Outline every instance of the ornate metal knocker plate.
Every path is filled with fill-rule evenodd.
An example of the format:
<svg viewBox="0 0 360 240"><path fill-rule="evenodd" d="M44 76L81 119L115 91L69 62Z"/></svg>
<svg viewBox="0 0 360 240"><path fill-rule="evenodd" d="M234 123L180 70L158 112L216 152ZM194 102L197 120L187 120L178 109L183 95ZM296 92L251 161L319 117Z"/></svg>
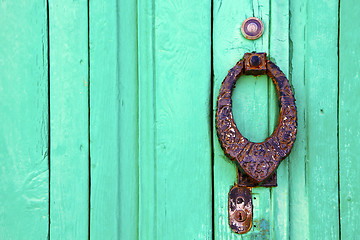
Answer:
<svg viewBox="0 0 360 240"><path fill-rule="evenodd" d="M250 187L257 186L264 182L269 181L282 160L288 156L294 143L297 130L297 114L294 97L288 80L282 71L272 62L266 59L266 53L245 53L244 57L231 69L225 78L221 86L217 101L216 122L217 134L221 145L225 153L232 161L236 161L239 168L239 179L246 179L246 183L238 182L238 185ZM237 128L233 118L231 97L233 89L237 80L242 74L253 75L260 75L267 74L272 80L276 88L280 103L280 112L277 126L271 136L267 138L264 142L258 143L251 142L242 135ZM229 205L229 222L232 230L238 233L244 233L250 230L251 223L247 230L240 220L235 218L235 224L230 215L237 216L240 214L231 210ZM229 204L235 201L229 194ZM244 192L240 188L239 193ZM235 226L237 221L239 226ZM275 186L271 184L267 186Z"/></svg>

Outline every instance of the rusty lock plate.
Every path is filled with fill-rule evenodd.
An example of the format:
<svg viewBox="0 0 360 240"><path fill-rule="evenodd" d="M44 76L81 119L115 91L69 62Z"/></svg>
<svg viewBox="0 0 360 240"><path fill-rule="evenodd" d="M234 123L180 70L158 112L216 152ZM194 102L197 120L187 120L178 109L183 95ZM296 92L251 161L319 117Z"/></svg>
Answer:
<svg viewBox="0 0 360 240"><path fill-rule="evenodd" d="M263 186L267 187L276 186L276 170L282 160L288 156L291 150L295 140L297 131L297 112L295 103L295 99L288 80L282 71L272 62L266 59L266 53L245 53L244 57L231 69L222 84L218 95L216 115L216 126L218 138L222 148L227 156L232 160L236 162L238 169L238 183L230 190L229 197L229 223L232 230L237 233L245 233L250 230L252 224L248 224L248 220L252 222L252 204L251 200L245 203L251 204L251 208L246 206L247 211L245 211L245 205L236 205L235 210L233 205L236 198L241 195L243 199L250 193L250 200L251 196L250 187ZM264 142L258 143L251 142L242 135L237 128L233 118L231 97L233 89L237 80L242 74L253 75L260 75L267 74L272 80L276 88L280 104L280 112L277 126L271 136L267 138Z"/></svg>
<svg viewBox="0 0 360 240"><path fill-rule="evenodd" d="M229 213L229 224L232 230L233 231L240 234L244 234L250 230L252 225L252 199L251 190L246 187L240 187L236 185L231 188L228 199Z"/></svg>

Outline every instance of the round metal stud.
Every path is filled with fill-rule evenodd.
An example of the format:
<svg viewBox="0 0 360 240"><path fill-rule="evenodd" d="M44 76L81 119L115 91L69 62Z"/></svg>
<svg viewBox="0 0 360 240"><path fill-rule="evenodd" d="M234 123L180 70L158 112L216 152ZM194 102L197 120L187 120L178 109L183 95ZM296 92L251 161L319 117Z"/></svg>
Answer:
<svg viewBox="0 0 360 240"><path fill-rule="evenodd" d="M259 56L254 55L254 57L253 55L250 59L250 63L253 67L257 67L261 64L261 60Z"/></svg>
<svg viewBox="0 0 360 240"><path fill-rule="evenodd" d="M241 31L244 37L248 39L253 40L257 39L262 36L264 30L264 26L262 22L259 18L254 17L250 17L243 21L241 28Z"/></svg>

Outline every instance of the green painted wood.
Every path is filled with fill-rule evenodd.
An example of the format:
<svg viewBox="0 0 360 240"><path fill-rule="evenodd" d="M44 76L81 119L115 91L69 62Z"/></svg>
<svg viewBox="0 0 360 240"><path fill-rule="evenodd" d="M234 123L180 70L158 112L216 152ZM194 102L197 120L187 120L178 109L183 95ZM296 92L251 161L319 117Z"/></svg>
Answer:
<svg viewBox="0 0 360 240"><path fill-rule="evenodd" d="M139 204L138 192L139 186L139 172L138 159L139 155L138 151L139 147L138 138L139 134L138 129L138 70L137 62L138 63L137 51L138 47L137 24L137 3L134 1L120 0L117 5L118 27L118 38L119 84L119 127L120 138L118 147L120 155L119 159L120 163L119 180L120 203L119 222L119 230L120 234L119 238L124 239L138 239L138 224Z"/></svg>
<svg viewBox="0 0 360 240"><path fill-rule="evenodd" d="M120 238L129 239L138 239L138 213L139 209L138 188L138 147L138 100L137 29L137 10L135 2L123 1L91 1L90 7L90 112L91 197L90 232L91 239L116 239Z"/></svg>
<svg viewBox="0 0 360 240"><path fill-rule="evenodd" d="M227 73L245 53L254 51L261 52L268 52L269 48L269 15L270 8L269 1L263 1L255 2L248 0L239 1L214 1L213 12L213 52L214 80L213 107L215 112L217 98L220 86ZM228 224L228 193L231 187L236 181L236 172L235 163L231 162L224 154L217 139L215 127L213 128L214 148L214 201L215 239L250 239L262 237L266 238L270 238L270 189L264 188L253 188L253 204L254 208L253 217L253 227L246 235L238 235L232 232ZM266 76L242 76L236 84L236 88L234 89L232 99L234 119L240 132L246 137L252 141L262 142L268 135L268 118L269 114L268 109L268 86L269 82ZM263 21L265 29L262 37L254 41L245 39L241 34L240 29L242 23L246 18L255 16L259 18Z"/></svg>
<svg viewBox="0 0 360 240"><path fill-rule="evenodd" d="M334 1L214 1L212 10L211 3L179 0L173 2L140 0L136 2L118 0L70 1L61 2L49 1L50 60L48 59L47 12L46 2L31 2L1 1L0 6L0 57L0 108L1 112L0 145L0 239L213 239L276 239L339 239L340 229L342 239L356 239L359 232L357 213L360 203L358 181L360 166L355 159L359 152L356 96L359 70L356 64L358 43L357 30L360 26L356 18L359 12L355 2L342 2ZM289 78L294 87L298 113L298 135L292 153L278 168L278 188L254 188L254 229L242 236L232 233L227 223L227 194L236 179L235 166L223 154L211 122L219 88L227 72L246 51L266 51ZM271 82L264 77L248 77L240 78L233 95L234 117L240 131L252 141L261 141L270 135L276 123L278 109L275 91ZM241 37L240 28L243 19L252 16L260 17L265 23L265 33L261 39L252 42ZM213 100L211 98L211 56L214 60ZM214 150L214 185L212 190L211 168L212 152ZM211 11L213 11L213 57L211 53ZM48 61L50 65L50 91L48 91ZM339 46L338 50L338 16L340 12Z"/></svg>
<svg viewBox="0 0 360 240"><path fill-rule="evenodd" d="M119 147L121 136L125 136L120 131L121 124L119 113L121 98L119 93L120 89L119 75L120 65L118 58L119 54L119 34L118 1L98 0L89 2L89 34L90 56L90 156L91 162L90 166L91 173L90 222L90 239L118 239L120 236L120 198L122 194L120 191L119 175L120 169L120 151ZM124 164L126 163L126 158L123 158ZM137 191L135 187L133 191Z"/></svg>
<svg viewBox="0 0 360 240"><path fill-rule="evenodd" d="M290 238L299 240L310 239L309 234L310 224L309 214L308 190L309 186L308 171L309 154L308 151L308 133L306 117L308 104L307 95L308 82L305 76L305 64L307 60L306 46L306 33L307 19L306 17L307 1L290 1L290 50L289 54L290 60L290 71L289 78L294 88L298 117L298 129L295 143L293 147L289 161L289 186L290 212L289 216L290 222ZM317 226L322 225L317 223Z"/></svg>
<svg viewBox="0 0 360 240"><path fill-rule="evenodd" d="M338 91L338 57L337 53L338 49L338 0L332 0L330 1L309 1L307 4L307 22L305 32L306 45L305 68L306 102L307 103L305 117L307 134L307 151L306 174L309 210L309 235L310 239L337 239L339 234L338 179L337 105Z"/></svg>
<svg viewBox="0 0 360 240"><path fill-rule="evenodd" d="M269 56L280 68L289 80L289 8L289 0L279 0L277 1L270 1L270 24L269 34L270 41ZM280 165L277 170L277 180L278 186L271 189L271 205L270 209L271 235L273 239L289 239L289 230L290 226L289 219L289 176L289 162L291 161L292 155L290 154ZM269 121L268 136L270 136L276 127L279 113L279 105L278 98L274 84L269 79L269 105L268 109L269 113Z"/></svg>
<svg viewBox="0 0 360 240"><path fill-rule="evenodd" d="M157 239L156 232L157 227L156 216L156 211L158 207L156 205L156 194L157 190L156 181L156 143L155 139L156 135L155 128L156 124L155 119L155 103L156 99L154 59L155 55L154 46L154 1L144 0L138 0L138 58L139 106L139 183L139 205L138 238L143 240L152 239Z"/></svg>
<svg viewBox="0 0 360 240"><path fill-rule="evenodd" d="M211 78L211 2L187 0L164 1L156 0L155 5L155 20L154 24L155 53L154 60L156 93L155 98L155 108L156 172L156 221L153 226L156 231L156 239L212 239L212 211L211 140L211 115L210 110Z"/></svg>
<svg viewBox="0 0 360 240"><path fill-rule="evenodd" d="M291 50L291 77L295 90L295 95L297 99L299 126L297 141L291 157L290 168L290 225L291 238L298 239L339 239L338 177L337 122L338 62L337 52L338 16L338 1L328 1L324 2L316 1L298 2L292 1L290 7L291 15L290 28Z"/></svg>
<svg viewBox="0 0 360 240"><path fill-rule="evenodd" d="M360 107L357 96L360 90L359 74L360 74L359 56L360 52L359 48L360 40L359 35L360 25L358 18L360 12L360 8L357 1L340 1L340 8L339 57L339 158L340 170L339 168L340 184L340 206L341 228L341 239L357 239L360 234L359 226L360 190L359 182L360 174L360 164L358 158L360 154L360 145L359 143L360 129L359 117Z"/></svg>
<svg viewBox="0 0 360 240"><path fill-rule="evenodd" d="M47 239L48 235L49 176L48 165L49 138L48 99L48 72L47 11L46 1L0 1L0 8L0 113L0 160L1 164L0 171L0 239Z"/></svg>
<svg viewBox="0 0 360 240"><path fill-rule="evenodd" d="M88 81L88 20L87 1L68 1L49 1L50 60L50 170L50 239L87 239L89 230L88 226L89 220L89 136Z"/></svg>

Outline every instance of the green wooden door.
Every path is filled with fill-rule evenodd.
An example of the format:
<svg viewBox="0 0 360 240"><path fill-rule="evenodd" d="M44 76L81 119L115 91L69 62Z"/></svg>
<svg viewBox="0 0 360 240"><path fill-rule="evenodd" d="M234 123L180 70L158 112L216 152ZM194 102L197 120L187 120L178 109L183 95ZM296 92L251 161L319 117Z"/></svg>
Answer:
<svg viewBox="0 0 360 240"><path fill-rule="evenodd" d="M360 108L358 103L360 64L360 23L357 19L360 11L357 1L266 0L215 0L211 1L175 0L170 1L154 0L85 0L69 1L2 0L0 6L0 239L144 239L359 239L360 167L357 157L360 153L360 123L358 119ZM232 233L227 222L227 194L236 179L235 165L224 156L217 139L214 123L214 114L219 87L227 72L245 52L264 51L287 75L294 88L298 114L298 134L292 153L278 168L278 188L253 188L254 226L249 233L242 235ZM273 84L265 77L247 76L240 79L233 94L233 114L239 130L252 141L261 141L271 134L278 114L277 99ZM253 16L263 19L265 30L263 36L254 42L241 36L240 27L243 20Z"/></svg>

